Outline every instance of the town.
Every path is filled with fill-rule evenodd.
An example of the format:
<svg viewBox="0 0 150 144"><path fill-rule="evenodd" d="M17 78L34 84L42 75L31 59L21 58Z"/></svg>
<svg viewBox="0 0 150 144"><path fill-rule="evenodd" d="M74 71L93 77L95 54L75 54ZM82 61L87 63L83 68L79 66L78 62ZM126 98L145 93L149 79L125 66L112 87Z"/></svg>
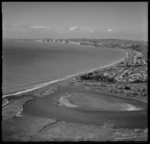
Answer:
<svg viewBox="0 0 150 144"><path fill-rule="evenodd" d="M138 56L136 51L131 53L132 55L123 62L119 63L117 66L109 68L107 68L96 73L90 73L86 75L82 76L81 75L81 79L93 79L99 81L117 82L147 82L147 64L146 60L144 60L143 56Z"/></svg>

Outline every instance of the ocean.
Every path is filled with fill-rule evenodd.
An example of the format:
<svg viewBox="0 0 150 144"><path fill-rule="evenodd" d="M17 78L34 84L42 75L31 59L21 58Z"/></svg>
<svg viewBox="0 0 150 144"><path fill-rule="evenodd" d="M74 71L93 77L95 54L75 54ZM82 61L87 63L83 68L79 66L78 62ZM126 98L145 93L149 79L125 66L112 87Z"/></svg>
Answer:
<svg viewBox="0 0 150 144"><path fill-rule="evenodd" d="M15 40L3 40L2 59L2 88L3 96L9 94L15 93L22 90L27 89L38 86L45 83L55 81L66 77L72 75L89 71L96 68L105 66L122 59L126 57L126 52L120 49L108 48L98 48L91 46L87 46L65 43L39 43L31 41Z"/></svg>

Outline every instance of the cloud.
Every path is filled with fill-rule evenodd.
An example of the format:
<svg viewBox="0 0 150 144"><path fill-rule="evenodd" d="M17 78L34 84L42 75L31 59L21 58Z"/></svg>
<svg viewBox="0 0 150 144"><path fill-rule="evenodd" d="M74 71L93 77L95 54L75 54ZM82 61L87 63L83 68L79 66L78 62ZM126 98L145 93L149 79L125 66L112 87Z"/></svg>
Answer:
<svg viewBox="0 0 150 144"><path fill-rule="evenodd" d="M77 26L73 26L68 29L72 31L78 28Z"/></svg>
<svg viewBox="0 0 150 144"><path fill-rule="evenodd" d="M81 27L73 26L68 29L71 31L84 32L90 32L90 33L94 32L94 30L90 28L85 27Z"/></svg>
<svg viewBox="0 0 150 144"><path fill-rule="evenodd" d="M106 30L108 31L106 32L112 32L114 30L110 28Z"/></svg>
<svg viewBox="0 0 150 144"><path fill-rule="evenodd" d="M50 27L44 26L32 25L29 27L36 29L50 29Z"/></svg>

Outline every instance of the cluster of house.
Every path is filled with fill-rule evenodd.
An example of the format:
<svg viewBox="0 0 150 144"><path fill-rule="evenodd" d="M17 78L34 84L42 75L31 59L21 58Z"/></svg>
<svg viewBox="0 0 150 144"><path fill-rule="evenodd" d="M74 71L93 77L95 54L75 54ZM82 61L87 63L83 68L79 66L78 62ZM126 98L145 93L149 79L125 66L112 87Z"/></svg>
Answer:
<svg viewBox="0 0 150 144"><path fill-rule="evenodd" d="M106 78L106 76L110 78L112 78L116 81L121 82L131 82L144 81L142 82L147 81L148 76L147 75L147 64L145 60L141 57L139 58L141 59L133 57L128 63L128 66L122 67L117 67L117 69L113 69L105 71L103 74Z"/></svg>
<svg viewBox="0 0 150 144"><path fill-rule="evenodd" d="M43 42L46 43L50 43L48 42L53 43L57 42L66 43L66 42L67 41L63 40L55 39L57 40L53 39L35 39L34 41L41 43Z"/></svg>
<svg viewBox="0 0 150 144"><path fill-rule="evenodd" d="M147 79L147 74L146 67L143 67L146 69L141 70L139 66L137 69L134 67L130 67L130 68L123 73L124 74L118 75L115 79L116 81L127 82L134 82L141 81L145 82Z"/></svg>
<svg viewBox="0 0 150 144"><path fill-rule="evenodd" d="M82 40L77 40L63 39L35 39L34 41L41 43L41 42L48 43L48 42L53 43L57 42L62 43L68 43L80 45L93 45L96 43L89 41L91 40L84 40L80 39Z"/></svg>
<svg viewBox="0 0 150 144"><path fill-rule="evenodd" d="M38 42L39 43L43 43L41 42L48 43L56 43L54 42L61 43L67 43L76 44L80 45L80 42L76 41L67 40L59 39L35 39L34 41Z"/></svg>
<svg viewBox="0 0 150 144"><path fill-rule="evenodd" d="M144 41L136 41L128 40L112 39L60 39L44 38L36 38L38 39L33 39L34 41L39 42L55 42L68 43L79 44L88 45L86 44L93 45L102 46L115 47L119 47L126 48L130 47L130 48L135 46L140 45L148 46L148 43Z"/></svg>
<svg viewBox="0 0 150 144"><path fill-rule="evenodd" d="M141 57L133 56L135 57L131 60L133 61L130 61L129 65L147 65L147 62Z"/></svg>
<svg viewBox="0 0 150 144"><path fill-rule="evenodd" d="M145 45L146 45L147 47L148 43L144 41L137 41L127 40L113 39L101 39L99 40L98 40L97 44L100 45L104 45L112 47L113 46L117 46L117 45L123 48L131 47L136 46L140 44Z"/></svg>

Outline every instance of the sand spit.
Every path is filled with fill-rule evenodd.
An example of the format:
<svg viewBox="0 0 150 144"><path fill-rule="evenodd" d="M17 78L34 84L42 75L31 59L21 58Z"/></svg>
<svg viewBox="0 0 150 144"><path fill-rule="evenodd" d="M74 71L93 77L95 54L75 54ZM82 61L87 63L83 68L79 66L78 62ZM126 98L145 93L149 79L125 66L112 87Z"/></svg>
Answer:
<svg viewBox="0 0 150 144"><path fill-rule="evenodd" d="M63 96L58 99L59 103L58 105L61 106L74 107L78 107L78 106L70 103L69 99L68 98L72 95L66 95L68 96Z"/></svg>
<svg viewBox="0 0 150 144"><path fill-rule="evenodd" d="M7 99L3 98L2 101L2 107L8 104L9 102Z"/></svg>
<svg viewBox="0 0 150 144"><path fill-rule="evenodd" d="M128 111L132 111L141 110L143 108L137 108L137 107L130 104L126 104L127 106L126 110Z"/></svg>
<svg viewBox="0 0 150 144"><path fill-rule="evenodd" d="M136 111L144 109L141 107L138 107L127 103L125 104L120 104L121 110L124 111Z"/></svg>
<svg viewBox="0 0 150 144"><path fill-rule="evenodd" d="M58 105L60 106L73 107L71 108L76 107L80 107L77 105L75 105L71 103L69 99L68 98L72 95L66 95L68 96L64 96L60 97L58 101L60 103ZM142 108L137 108L137 107L130 104L123 104L121 107L123 108L119 111L135 111L142 110Z"/></svg>

